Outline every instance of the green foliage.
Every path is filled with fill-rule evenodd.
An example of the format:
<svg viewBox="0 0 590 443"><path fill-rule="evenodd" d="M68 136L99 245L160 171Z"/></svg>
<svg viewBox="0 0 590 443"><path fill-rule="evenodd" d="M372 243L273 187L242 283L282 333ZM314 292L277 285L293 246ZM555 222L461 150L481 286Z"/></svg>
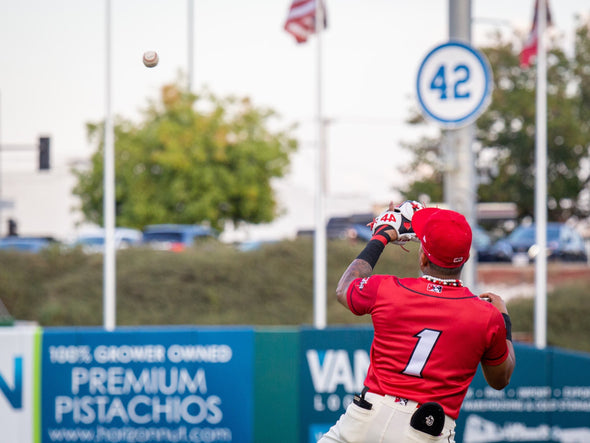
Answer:
<svg viewBox="0 0 590 443"><path fill-rule="evenodd" d="M142 249L121 250L117 256L117 325L275 325L280 326L313 324L313 242L308 237L266 245L256 251L240 252L232 246L213 241L203 243L197 248L180 253ZM35 321L44 326L97 326L103 323L102 255L85 255L79 250L63 250L55 249L36 254L0 251L0 298L14 319ZM550 345L590 352L590 298L586 295L590 279L588 274L580 280L556 287L548 296L548 341ZM343 241L328 241L327 286L327 313L329 325L370 324L369 316L355 316L336 301L335 289L342 273L362 248L362 244ZM419 275L417 244L410 244L408 254L393 246L386 248L375 269L376 273L415 277ZM517 298L507 303L516 337L531 337L533 332L533 299Z"/></svg>
<svg viewBox="0 0 590 443"><path fill-rule="evenodd" d="M590 276L587 276L586 281L574 282L558 287L549 294L547 301L547 341L549 345L589 352L590 348L590 324L587 320L590 316L590 299L587 292L588 284L590 284ZM513 329L533 338L534 330L534 300L530 298L519 298L511 301L508 306L513 325Z"/></svg>
<svg viewBox="0 0 590 443"><path fill-rule="evenodd" d="M535 120L536 68L520 69L518 56L520 43L502 41L498 34L495 46L482 49L489 61L493 71L494 87L490 106L476 122L476 140L474 144L477 174L480 180L477 199L482 202L516 202L520 217L534 214L535 164ZM572 216L585 217L590 215L590 206L585 198L590 180L590 174L586 166L590 158L590 71L587 66L590 59L590 23L578 23L574 57L570 59L554 41L548 54L547 91L548 215L550 220L563 221ZM420 199L421 193L429 196L431 201L443 201L442 190L444 163L440 138L424 138L415 143L406 143L404 147L413 153L413 161L403 169L405 173L414 172L417 177L403 192L406 198ZM413 115L409 121L415 125L425 122L419 115Z"/></svg>
<svg viewBox="0 0 590 443"><path fill-rule="evenodd" d="M271 179L283 177L289 165L290 154L296 150L298 144L290 135L291 129L272 131L269 127L278 116L271 110L254 107L249 99L220 98L206 91L195 95L184 90L178 85L168 85L162 88L161 102L150 104L144 112L144 120L138 124L118 119L115 126L116 225L138 228L155 223L207 223L221 231L226 221L256 223L271 222L279 212L271 185ZM102 225L103 190L104 124L88 124L89 139L97 145L90 170L75 170L78 182L73 193L81 198L81 208L86 220Z"/></svg>
<svg viewBox="0 0 590 443"><path fill-rule="evenodd" d="M311 239L302 238L267 245L256 251L242 252L232 246L213 241L201 243L200 247L178 253L145 249L131 249L119 251L117 257L117 325L218 324L292 325L313 324L313 243ZM0 265L4 271L0 276L0 296L10 313L17 319L36 321L45 326L102 325L102 255L83 255L78 249L35 255L0 251ZM354 316L336 301L335 289L343 271L362 248L362 244L331 240L328 247L328 320L330 324L367 323L369 318ZM417 247L413 247L408 254L392 247L386 250L376 268L376 272L384 273L396 271L404 275L418 275Z"/></svg>

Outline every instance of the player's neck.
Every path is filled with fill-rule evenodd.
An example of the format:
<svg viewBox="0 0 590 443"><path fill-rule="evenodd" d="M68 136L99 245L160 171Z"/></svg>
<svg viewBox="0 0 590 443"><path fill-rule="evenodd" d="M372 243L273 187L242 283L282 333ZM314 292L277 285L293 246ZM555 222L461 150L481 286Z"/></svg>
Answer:
<svg viewBox="0 0 590 443"><path fill-rule="evenodd" d="M452 274L438 272L429 266L425 266L420 268L423 275L432 277L439 280L448 281L456 281L454 280L460 281L461 272Z"/></svg>
<svg viewBox="0 0 590 443"><path fill-rule="evenodd" d="M463 287L463 283L460 279L456 278L443 278L435 277L430 275L424 274L421 278L438 285L457 287Z"/></svg>

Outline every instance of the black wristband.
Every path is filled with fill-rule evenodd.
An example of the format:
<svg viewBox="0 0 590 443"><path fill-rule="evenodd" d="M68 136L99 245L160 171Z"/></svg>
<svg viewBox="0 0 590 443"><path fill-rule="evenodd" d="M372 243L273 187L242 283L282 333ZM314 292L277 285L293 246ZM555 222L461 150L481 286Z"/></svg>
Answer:
<svg viewBox="0 0 590 443"><path fill-rule="evenodd" d="M505 323L506 329L506 339L512 342L511 320L508 314L504 313L502 313L503 318Z"/></svg>
<svg viewBox="0 0 590 443"><path fill-rule="evenodd" d="M372 267L370 268L374 268L379 258L385 247L385 245L379 239L374 239L369 241L361 253L357 257L357 259L361 259L367 262Z"/></svg>

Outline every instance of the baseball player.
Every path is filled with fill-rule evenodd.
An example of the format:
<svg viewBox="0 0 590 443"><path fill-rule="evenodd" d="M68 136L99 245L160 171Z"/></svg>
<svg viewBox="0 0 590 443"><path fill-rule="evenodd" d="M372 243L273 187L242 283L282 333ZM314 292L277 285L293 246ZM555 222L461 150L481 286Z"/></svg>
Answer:
<svg viewBox="0 0 590 443"><path fill-rule="evenodd" d="M515 366L515 355L511 340L511 325L505 304L501 297L492 293L476 296L459 280L462 267L469 257L472 238L471 230L465 218L457 212L435 208L424 208L419 202L407 201L396 207L392 206L372 222L373 236L364 249L342 275L336 290L338 301L357 315L371 314L374 331L369 366L362 393L358 394L338 421L318 442L324 443L337 442L454 442L455 422L469 385L480 363L488 384L496 390L503 389L509 382ZM419 264L423 276L417 278L403 278L391 275L370 275L386 244L402 244L412 240L420 242Z"/></svg>

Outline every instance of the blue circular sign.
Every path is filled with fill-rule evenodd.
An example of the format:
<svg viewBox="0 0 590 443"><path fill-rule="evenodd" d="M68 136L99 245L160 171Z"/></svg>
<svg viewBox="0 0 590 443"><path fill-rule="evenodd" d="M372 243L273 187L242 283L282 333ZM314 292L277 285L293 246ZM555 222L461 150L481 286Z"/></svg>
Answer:
<svg viewBox="0 0 590 443"><path fill-rule="evenodd" d="M426 117L431 119L445 127L456 128L470 124L486 109L490 101L493 86L491 69L487 60L483 54L465 43L456 41L451 41L433 48L426 56L422 62L418 71L416 86L418 100L421 108Z"/></svg>

